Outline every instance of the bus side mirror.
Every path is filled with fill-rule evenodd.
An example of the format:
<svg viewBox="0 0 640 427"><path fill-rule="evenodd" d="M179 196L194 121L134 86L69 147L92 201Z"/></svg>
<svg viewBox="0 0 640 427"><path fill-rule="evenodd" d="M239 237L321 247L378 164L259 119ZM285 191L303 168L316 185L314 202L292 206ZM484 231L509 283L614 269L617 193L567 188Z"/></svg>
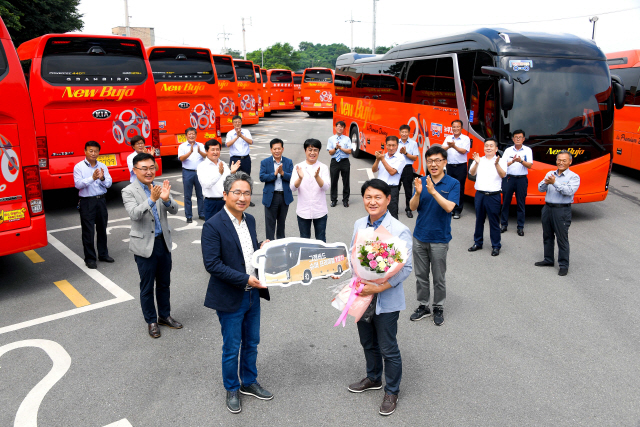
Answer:
<svg viewBox="0 0 640 427"><path fill-rule="evenodd" d="M625 89L622 80L619 76L615 75L611 75L612 84L612 88L614 96L614 101L616 109L620 109L624 107L625 103L624 96L625 98Z"/></svg>
<svg viewBox="0 0 640 427"><path fill-rule="evenodd" d="M501 110L508 111L512 109L514 100L514 87L513 78L508 70L496 67L482 66L481 70L483 74L500 78L498 84L500 95L500 100Z"/></svg>

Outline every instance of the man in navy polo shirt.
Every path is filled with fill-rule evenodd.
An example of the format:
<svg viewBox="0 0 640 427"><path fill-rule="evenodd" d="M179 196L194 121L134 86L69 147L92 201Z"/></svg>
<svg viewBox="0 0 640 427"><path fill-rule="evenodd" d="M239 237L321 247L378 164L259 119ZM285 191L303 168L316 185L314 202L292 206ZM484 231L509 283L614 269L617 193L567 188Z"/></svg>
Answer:
<svg viewBox="0 0 640 427"><path fill-rule="evenodd" d="M446 268L446 258L451 237L451 214L459 200L460 190L460 184L456 179L444 174L444 169L447 163L447 151L440 146L431 146L425 154L426 166L431 176L414 179L415 191L410 203L410 210L417 210L418 214L413 235L413 254L415 270L417 295L419 306L410 317L410 321L417 321L432 315L429 308L430 292L430 286L429 275L431 271L433 278L434 298L432 303L434 324L438 326L444 324L443 310L446 294L445 278Z"/></svg>

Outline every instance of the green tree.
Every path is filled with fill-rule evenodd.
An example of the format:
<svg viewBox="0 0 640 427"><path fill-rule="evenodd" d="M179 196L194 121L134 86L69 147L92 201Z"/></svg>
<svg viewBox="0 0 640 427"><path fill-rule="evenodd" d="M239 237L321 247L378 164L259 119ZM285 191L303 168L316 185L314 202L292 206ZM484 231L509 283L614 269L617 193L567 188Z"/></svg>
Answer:
<svg viewBox="0 0 640 427"><path fill-rule="evenodd" d="M9 28L14 45L18 46L28 40L50 33L62 33L83 29L82 15L76 10L81 0L0 0L0 14Z"/></svg>
<svg viewBox="0 0 640 427"><path fill-rule="evenodd" d="M385 47L387 46L377 46L376 49L376 54L384 54L388 52L393 46Z"/></svg>
<svg viewBox="0 0 640 427"><path fill-rule="evenodd" d="M229 49L228 48L226 54L231 56L236 59L244 59L243 55L242 54L239 50Z"/></svg>
<svg viewBox="0 0 640 427"><path fill-rule="evenodd" d="M356 53L363 54L371 54L372 52L371 48L355 47L354 49Z"/></svg>
<svg viewBox="0 0 640 427"><path fill-rule="evenodd" d="M300 58L300 53L293 48L293 46L288 43L277 43L264 50L264 68L270 69L273 68L281 68L293 70L297 69ZM257 50L247 54L247 59L253 61L254 63L261 64L262 60L262 50Z"/></svg>

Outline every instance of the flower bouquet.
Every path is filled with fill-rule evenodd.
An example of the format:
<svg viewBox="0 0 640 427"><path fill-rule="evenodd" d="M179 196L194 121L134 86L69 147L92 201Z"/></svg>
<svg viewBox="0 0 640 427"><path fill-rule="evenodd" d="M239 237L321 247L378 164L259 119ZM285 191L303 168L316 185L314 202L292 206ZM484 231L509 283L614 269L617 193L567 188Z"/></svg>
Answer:
<svg viewBox="0 0 640 427"><path fill-rule="evenodd" d="M380 284L392 277L402 269L407 258L407 248L402 240L392 235L382 225L375 230L371 227L358 230L351 249L350 262L355 276L345 286L341 285L336 295L332 301L332 305L343 312L334 326L345 325L347 315L352 315L357 323L372 302L373 295L363 296L359 295L364 287L363 280Z"/></svg>

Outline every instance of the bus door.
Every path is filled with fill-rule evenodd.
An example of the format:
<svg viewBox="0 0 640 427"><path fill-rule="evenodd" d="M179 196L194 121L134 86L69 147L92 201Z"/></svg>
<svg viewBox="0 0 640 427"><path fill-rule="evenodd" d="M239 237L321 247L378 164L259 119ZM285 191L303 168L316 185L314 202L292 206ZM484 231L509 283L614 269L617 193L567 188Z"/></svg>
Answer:
<svg viewBox="0 0 640 427"><path fill-rule="evenodd" d="M311 68L305 70L303 77L301 94L303 98L301 108L302 111L306 111L310 113L315 112L331 112L333 108L334 84L334 74L333 70L325 68Z"/></svg>
<svg viewBox="0 0 640 427"><path fill-rule="evenodd" d="M262 77L260 71L260 67L254 64L254 72L256 80L257 89L258 97L257 104L258 110L258 115L260 118L265 116L264 115L263 103L264 97L264 88L262 82Z"/></svg>
<svg viewBox="0 0 640 427"><path fill-rule="evenodd" d="M300 71L293 72L294 94L294 106L300 108L302 103L301 86L304 70Z"/></svg>
<svg viewBox="0 0 640 427"><path fill-rule="evenodd" d="M294 96L292 72L290 70L276 69L267 70L268 78L268 84L270 95L270 103L272 111L285 110L291 110L295 108L294 103Z"/></svg>
<svg viewBox="0 0 640 427"><path fill-rule="evenodd" d="M236 74L238 94L237 102L239 106L239 112L243 119L243 124L255 124L259 122L258 109L258 105L259 101L258 96L254 65L252 61L238 60L233 60Z"/></svg>
<svg viewBox="0 0 640 427"><path fill-rule="evenodd" d="M220 102L219 103L220 122L221 132L226 133L233 129L232 116L239 114L239 107L237 104L238 94L237 81L232 57L228 55L212 55L218 82Z"/></svg>
<svg viewBox="0 0 640 427"><path fill-rule="evenodd" d="M47 245L47 236L38 165L35 132L31 104L26 83L15 48L0 17L0 92L2 96L0 103L0 256L11 254L41 247Z"/></svg>
<svg viewBox="0 0 640 427"><path fill-rule="evenodd" d="M220 138L220 119L217 113L219 100L217 84L210 51L204 48L166 47L157 46L148 49L149 60L154 78L158 102L159 130L162 156L170 156L177 155L178 147L181 143L186 142L185 129L192 127L197 129L197 141L203 143L210 139Z"/></svg>
<svg viewBox="0 0 640 427"><path fill-rule="evenodd" d="M130 177L126 159L132 151L130 140L137 135L150 140L161 172L161 166L156 91L149 64L141 40L133 38L68 34L50 34L24 43L17 51L29 75L29 86L33 107L43 189L74 188L73 167L85 158L83 145L90 140L97 141L101 146L99 160L107 166L113 182L128 181Z"/></svg>
<svg viewBox="0 0 640 427"><path fill-rule="evenodd" d="M268 85L268 78L266 69L261 68L260 70L263 92L262 94L263 98L263 104L262 104L265 115L270 115L271 111L270 98L270 89Z"/></svg>

